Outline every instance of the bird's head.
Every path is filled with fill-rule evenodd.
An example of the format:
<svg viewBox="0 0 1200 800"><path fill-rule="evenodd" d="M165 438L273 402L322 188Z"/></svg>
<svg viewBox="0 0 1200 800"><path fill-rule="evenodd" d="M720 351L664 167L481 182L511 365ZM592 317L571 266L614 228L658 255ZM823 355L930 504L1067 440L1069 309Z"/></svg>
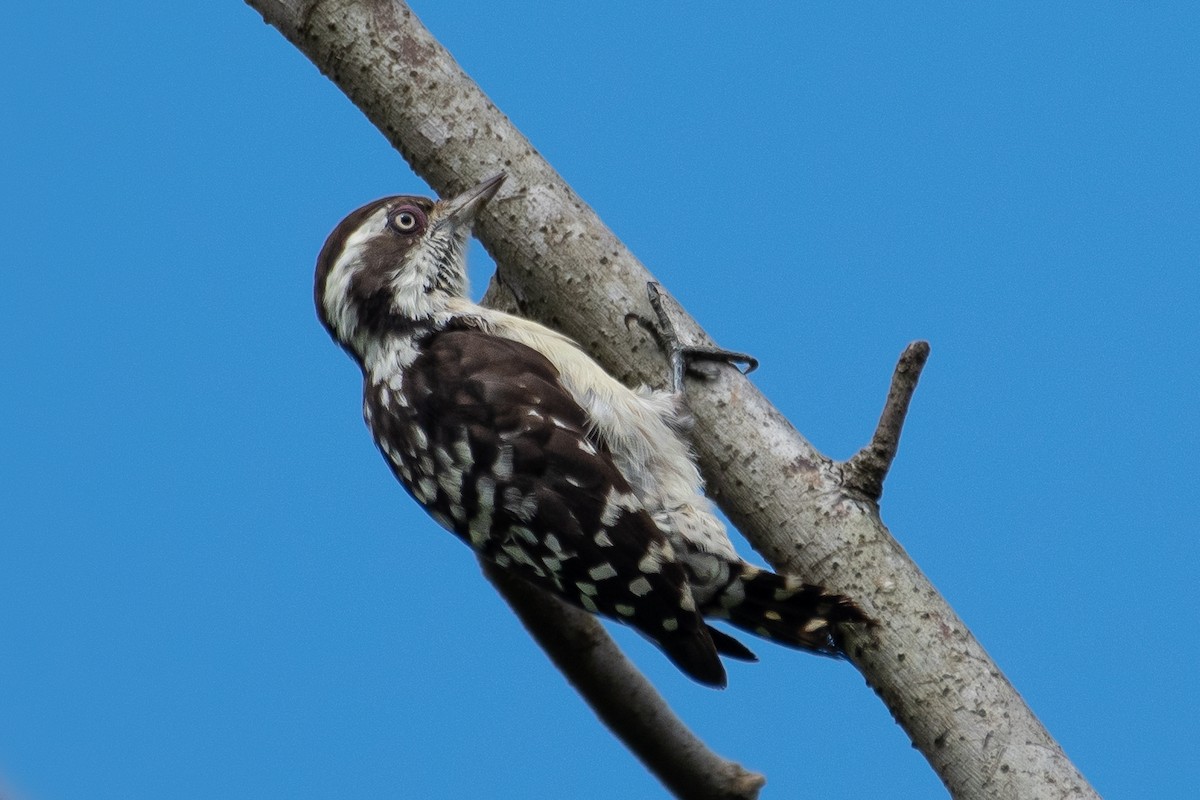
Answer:
<svg viewBox="0 0 1200 800"><path fill-rule="evenodd" d="M506 175L501 173L447 201L414 196L396 196L381 198L352 212L334 228L317 258L314 293L318 316L332 337L361 361L368 341L391 330L433 319L450 299L466 296L465 261L467 244L477 212L497 192Z"/></svg>

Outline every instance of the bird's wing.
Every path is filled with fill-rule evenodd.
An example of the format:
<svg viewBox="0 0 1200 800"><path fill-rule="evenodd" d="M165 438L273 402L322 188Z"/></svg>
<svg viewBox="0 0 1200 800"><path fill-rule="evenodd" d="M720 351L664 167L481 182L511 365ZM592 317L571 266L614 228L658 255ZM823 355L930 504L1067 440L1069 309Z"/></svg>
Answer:
<svg viewBox="0 0 1200 800"><path fill-rule="evenodd" d="M601 439L590 433L585 411L561 384L550 360L528 346L474 328L436 333L420 341L417 356L397 390L368 392L368 408L380 447L403 483L435 518L488 558L581 607L630 624L657 642L679 667L701 682L724 686L725 675L711 639L693 601L682 567L676 562L667 539L644 510Z"/></svg>

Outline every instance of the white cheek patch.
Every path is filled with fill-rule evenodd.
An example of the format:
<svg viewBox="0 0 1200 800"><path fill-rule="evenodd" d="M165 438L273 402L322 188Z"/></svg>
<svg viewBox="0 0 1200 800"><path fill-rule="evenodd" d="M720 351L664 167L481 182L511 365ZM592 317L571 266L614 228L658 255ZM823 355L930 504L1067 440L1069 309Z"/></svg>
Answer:
<svg viewBox="0 0 1200 800"><path fill-rule="evenodd" d="M381 208L367 219L348 237L341 253L326 277L324 296L324 311L343 340L347 341L351 339L358 324L358 320L349 296L351 282L358 271L362 253L367 243L382 232L386 223L387 208Z"/></svg>

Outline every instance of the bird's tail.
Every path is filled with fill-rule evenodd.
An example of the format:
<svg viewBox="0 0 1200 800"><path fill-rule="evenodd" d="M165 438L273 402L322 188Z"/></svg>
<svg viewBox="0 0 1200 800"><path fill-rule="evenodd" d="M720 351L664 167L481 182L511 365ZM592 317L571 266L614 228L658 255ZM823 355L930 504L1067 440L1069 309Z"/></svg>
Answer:
<svg viewBox="0 0 1200 800"><path fill-rule="evenodd" d="M731 579L724 589L711 599L703 610L705 617L724 619L736 627L784 645L835 657L844 655L837 624L846 622L872 624L870 618L850 599L792 577L779 575L742 562L731 571Z"/></svg>

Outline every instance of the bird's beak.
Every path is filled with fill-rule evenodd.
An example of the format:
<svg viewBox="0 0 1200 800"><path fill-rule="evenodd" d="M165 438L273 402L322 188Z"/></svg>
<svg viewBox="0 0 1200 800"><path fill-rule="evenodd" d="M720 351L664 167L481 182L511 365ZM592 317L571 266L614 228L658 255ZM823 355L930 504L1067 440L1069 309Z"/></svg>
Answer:
<svg viewBox="0 0 1200 800"><path fill-rule="evenodd" d="M497 192L499 188L506 178L506 173L502 172L487 179L470 189L447 201L443 201L445 210L441 216L441 224L450 224L455 228L464 227L469 229L478 212Z"/></svg>

